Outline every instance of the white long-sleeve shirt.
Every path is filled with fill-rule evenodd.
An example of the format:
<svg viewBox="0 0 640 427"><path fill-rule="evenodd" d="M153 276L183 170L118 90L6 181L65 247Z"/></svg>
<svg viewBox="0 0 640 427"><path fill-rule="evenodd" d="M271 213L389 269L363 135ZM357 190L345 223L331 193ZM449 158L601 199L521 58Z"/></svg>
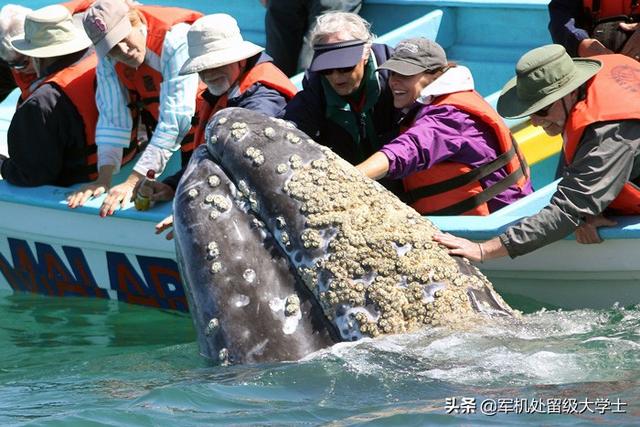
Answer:
<svg viewBox="0 0 640 427"><path fill-rule="evenodd" d="M145 64L160 72L163 77L160 89L158 122L149 144L136 164L134 170L144 175L150 169L154 169L158 175L163 171L170 157L180 146L180 142L191 127L191 119L194 114L198 80L198 74L180 76L179 71L188 58L188 51L186 35L190 27L187 23L175 24L166 34L160 57L150 49L146 49ZM98 168L105 165L113 165L116 173L120 168L124 148L129 146L133 124L130 109L126 106L129 102L127 90L119 80L115 70L115 61L105 56L99 62L97 69L97 83L96 99L99 115L96 131L96 143L98 150Z"/></svg>

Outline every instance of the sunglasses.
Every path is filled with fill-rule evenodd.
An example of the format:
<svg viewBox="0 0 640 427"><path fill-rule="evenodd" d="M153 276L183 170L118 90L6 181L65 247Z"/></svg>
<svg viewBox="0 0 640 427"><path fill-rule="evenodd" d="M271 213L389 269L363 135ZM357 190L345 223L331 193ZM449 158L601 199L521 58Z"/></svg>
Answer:
<svg viewBox="0 0 640 427"><path fill-rule="evenodd" d="M535 115L539 117L545 117L548 115L551 108L554 104L555 103L553 103L531 114L534 115Z"/></svg>
<svg viewBox="0 0 640 427"><path fill-rule="evenodd" d="M341 74L349 73L353 71L357 65L357 63L355 66L349 67L335 68L327 69L319 71L320 75L326 76L330 75L335 71Z"/></svg>

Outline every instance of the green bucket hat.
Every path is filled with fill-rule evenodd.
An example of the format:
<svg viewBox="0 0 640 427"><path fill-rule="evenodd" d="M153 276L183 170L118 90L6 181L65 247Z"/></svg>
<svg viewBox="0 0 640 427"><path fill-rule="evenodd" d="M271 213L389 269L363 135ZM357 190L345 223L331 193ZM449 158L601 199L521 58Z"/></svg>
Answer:
<svg viewBox="0 0 640 427"><path fill-rule="evenodd" d="M512 78L503 88L497 103L497 110L501 116L512 119L526 117L560 99L579 87L597 73L603 65L600 61L592 59L570 57L563 46L554 44L533 49L522 56L516 65L516 77Z"/></svg>

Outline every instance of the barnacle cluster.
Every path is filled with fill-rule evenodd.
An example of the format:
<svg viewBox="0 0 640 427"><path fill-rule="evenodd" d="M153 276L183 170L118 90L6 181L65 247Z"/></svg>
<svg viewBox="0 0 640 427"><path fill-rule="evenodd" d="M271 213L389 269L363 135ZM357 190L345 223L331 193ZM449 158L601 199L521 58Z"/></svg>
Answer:
<svg viewBox="0 0 640 427"><path fill-rule="evenodd" d="M254 166L261 166L265 161L264 155L263 155L261 150L251 146L246 149L244 153L245 157L251 159Z"/></svg>
<svg viewBox="0 0 640 427"><path fill-rule="evenodd" d="M289 159L295 172L284 186L284 191L301 203L300 210L306 219L306 229L301 232L300 240L306 250L326 246L326 254L308 265L298 266L298 272L307 287L315 293L329 319L344 318L341 324L354 325L362 335L375 336L384 333L399 333L417 329L426 324L439 325L476 316L468 297L468 288L480 289L491 284L482 275L467 275L461 272L455 260L431 240L435 227L376 183L365 178L352 168L344 167L344 162L331 153L306 164L295 154Z"/></svg>

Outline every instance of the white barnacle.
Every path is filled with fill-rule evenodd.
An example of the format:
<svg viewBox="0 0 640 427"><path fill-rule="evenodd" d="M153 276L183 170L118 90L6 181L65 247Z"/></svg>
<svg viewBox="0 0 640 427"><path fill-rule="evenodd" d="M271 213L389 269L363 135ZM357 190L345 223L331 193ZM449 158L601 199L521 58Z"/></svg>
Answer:
<svg viewBox="0 0 640 427"><path fill-rule="evenodd" d="M244 307L250 304L250 299L247 295L239 294L232 297L232 303L235 307L239 308Z"/></svg>
<svg viewBox="0 0 640 427"><path fill-rule="evenodd" d="M285 315L287 316L291 316L297 314L300 310L300 301L298 296L294 294L287 297L285 304Z"/></svg>
<svg viewBox="0 0 640 427"><path fill-rule="evenodd" d="M206 336L210 336L215 333L216 333L220 325L219 322L220 321L216 318L212 318L208 323L205 329L205 334Z"/></svg>
<svg viewBox="0 0 640 427"><path fill-rule="evenodd" d="M286 221L283 216L278 216L276 219L276 227L279 229L284 229L286 226Z"/></svg>
<svg viewBox="0 0 640 427"><path fill-rule="evenodd" d="M207 256L212 259L218 258L219 254L219 250L218 246L216 242L210 242L207 246Z"/></svg>
<svg viewBox="0 0 640 427"><path fill-rule="evenodd" d="M288 245L290 242L289 236L287 232L285 231L284 230L281 234L281 242L286 245Z"/></svg>
<svg viewBox="0 0 640 427"><path fill-rule="evenodd" d="M219 119L218 122L219 124L223 124L227 122L227 118L225 117L223 117Z"/></svg>
<svg viewBox="0 0 640 427"><path fill-rule="evenodd" d="M222 348L219 352L218 354L218 358L222 365L223 364L228 364L229 360L228 359L229 356L228 351L226 348Z"/></svg>
<svg viewBox="0 0 640 427"><path fill-rule="evenodd" d="M216 144L218 141L218 136L214 134L212 135L211 136L209 140L211 144Z"/></svg>
<svg viewBox="0 0 640 427"><path fill-rule="evenodd" d="M274 137L276 133L274 129L271 127L266 127L263 132L265 136L269 138L273 138Z"/></svg>
<svg viewBox="0 0 640 427"><path fill-rule="evenodd" d="M248 147L247 147L244 153L245 157L251 158L255 157L256 153L256 148L251 146L250 146Z"/></svg>
<svg viewBox="0 0 640 427"><path fill-rule="evenodd" d="M218 261L214 262L213 262L210 268L210 272L214 274L219 272L222 268L222 263Z"/></svg>
<svg viewBox="0 0 640 427"><path fill-rule="evenodd" d="M296 135L294 133L288 132L285 137L289 142L293 144L297 144L301 142L301 139Z"/></svg>
<svg viewBox="0 0 640 427"><path fill-rule="evenodd" d="M210 186L215 188L216 187L220 184L221 180L220 179L217 175L212 175L208 177L208 182Z"/></svg>
<svg viewBox="0 0 640 427"><path fill-rule="evenodd" d="M193 188L188 191L188 197L191 199L195 199L198 195L199 193L197 189Z"/></svg>
<svg viewBox="0 0 640 427"><path fill-rule="evenodd" d="M231 207L231 203L225 196L219 195L214 195L213 200L212 199L213 204L220 212L224 212L230 209Z"/></svg>
<svg viewBox="0 0 640 427"><path fill-rule="evenodd" d="M208 194L205 198L205 202L208 203L212 203L214 199L214 194Z"/></svg>
<svg viewBox="0 0 640 427"><path fill-rule="evenodd" d="M261 166L263 163L264 165L265 160L264 156L261 154L257 154L253 159L253 164L256 166Z"/></svg>
<svg viewBox="0 0 640 427"><path fill-rule="evenodd" d="M241 128L237 129L233 129L231 133L233 137L237 140L241 139L244 135L248 133L248 130L245 128Z"/></svg>
<svg viewBox="0 0 640 427"><path fill-rule="evenodd" d="M253 283L255 280L256 276L256 272L252 269L246 269L243 273L243 277L247 283Z"/></svg>
<svg viewBox="0 0 640 427"><path fill-rule="evenodd" d="M276 172L279 174L283 174L287 172L288 171L288 167L286 164L282 163L276 166Z"/></svg>
<svg viewBox="0 0 640 427"><path fill-rule="evenodd" d="M213 220L217 219L220 215L220 212L217 210L212 210L209 215L211 220L212 218Z"/></svg>
<svg viewBox="0 0 640 427"><path fill-rule="evenodd" d="M297 154L292 154L289 159L290 163L302 163L302 158Z"/></svg>
<svg viewBox="0 0 640 427"><path fill-rule="evenodd" d="M233 129L242 129L247 127L247 124L243 122L234 122L231 127Z"/></svg>
<svg viewBox="0 0 640 427"><path fill-rule="evenodd" d="M239 180L237 183L237 187L240 192L245 195L249 194L249 187L245 180Z"/></svg>

